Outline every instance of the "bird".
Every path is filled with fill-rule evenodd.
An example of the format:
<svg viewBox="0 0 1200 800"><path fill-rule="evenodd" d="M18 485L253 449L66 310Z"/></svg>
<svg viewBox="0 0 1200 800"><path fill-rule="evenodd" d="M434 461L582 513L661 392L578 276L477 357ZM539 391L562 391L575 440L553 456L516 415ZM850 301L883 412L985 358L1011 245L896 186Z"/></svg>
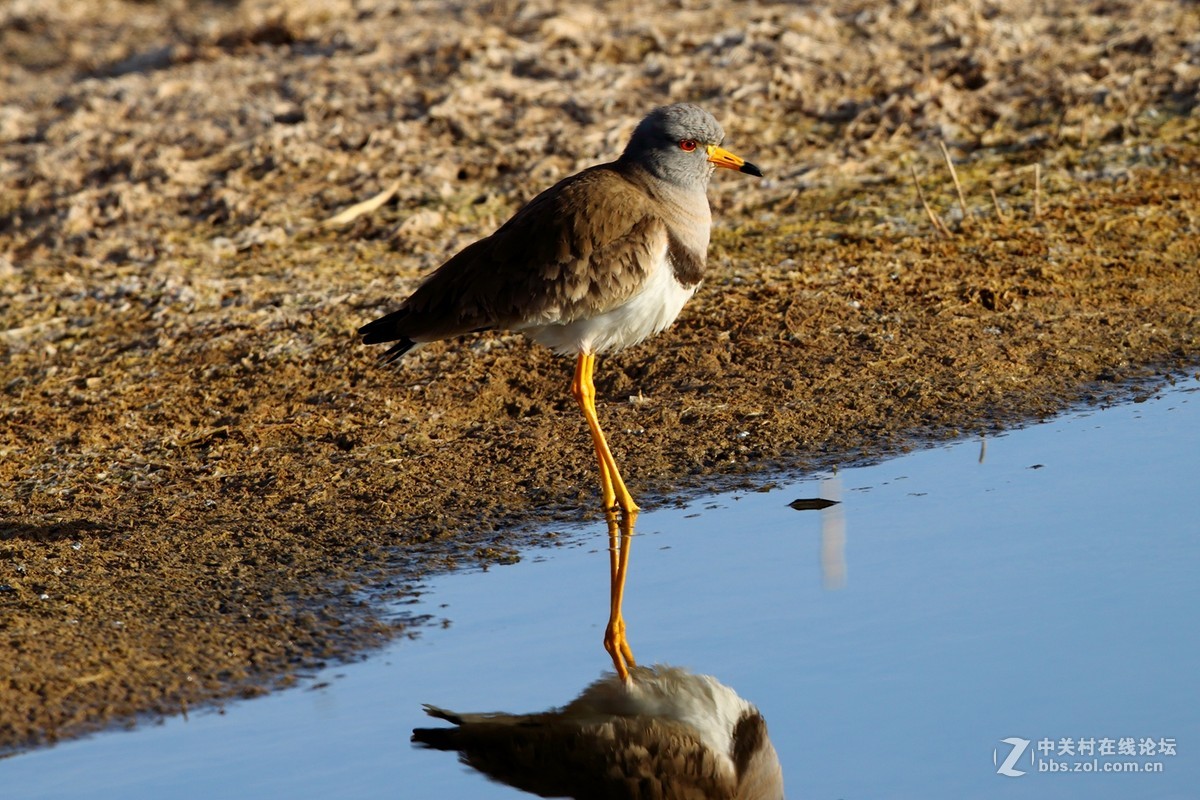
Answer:
<svg viewBox="0 0 1200 800"><path fill-rule="evenodd" d="M682 800L687 797L714 800L778 800L784 797L783 774L777 753L769 738L765 719L758 709L712 676L696 674L682 667L658 665L634 668L637 680L628 684L609 672L593 683L566 707L537 714L458 713L430 705L423 706L427 715L453 723L454 727L414 728L411 741L426 748L458 752L465 763L497 781L546 797L572 797L581 800Z"/></svg>
<svg viewBox="0 0 1200 800"><path fill-rule="evenodd" d="M492 234L464 248L429 275L397 309L359 328L363 344L391 344L382 359L393 362L418 345L493 329L519 331L561 355L577 355L571 391L587 422L599 465L602 507L632 514L639 509L623 481L598 419L593 375L596 355L628 348L671 326L704 277L712 213L706 191L712 173L719 167L761 177L761 169L722 147L725 131L711 114L694 104L680 103L655 108L640 121L618 159L582 170L538 194Z"/></svg>

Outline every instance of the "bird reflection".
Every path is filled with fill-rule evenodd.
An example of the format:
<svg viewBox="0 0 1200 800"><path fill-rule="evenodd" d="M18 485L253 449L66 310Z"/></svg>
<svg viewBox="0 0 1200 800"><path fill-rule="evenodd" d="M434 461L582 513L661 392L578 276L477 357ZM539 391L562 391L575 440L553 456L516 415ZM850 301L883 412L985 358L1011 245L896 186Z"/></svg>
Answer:
<svg viewBox="0 0 1200 800"><path fill-rule="evenodd" d="M459 752L461 761L494 779L542 797L569 797L578 799L679 800L686 798L783 798L782 770L760 711L710 675L699 675L682 668L658 665L649 667L630 666L630 681L611 673L597 680L564 708L534 714L458 713L427 705L428 715L453 723L453 727L415 728L412 741L433 749Z"/></svg>
<svg viewBox="0 0 1200 800"><path fill-rule="evenodd" d="M564 708L529 714L491 713L458 713L426 704L425 711L432 717L452 723L452 727L414 728L412 742L434 749L458 752L463 762L494 779L542 797L570 797L579 799L680 800L695 798L763 799L783 797L783 776L778 756L768 737L765 721L758 709L715 678L670 665L637 666L628 642L622 608L636 513L608 513L610 604L604 644L616 671L595 681Z"/></svg>

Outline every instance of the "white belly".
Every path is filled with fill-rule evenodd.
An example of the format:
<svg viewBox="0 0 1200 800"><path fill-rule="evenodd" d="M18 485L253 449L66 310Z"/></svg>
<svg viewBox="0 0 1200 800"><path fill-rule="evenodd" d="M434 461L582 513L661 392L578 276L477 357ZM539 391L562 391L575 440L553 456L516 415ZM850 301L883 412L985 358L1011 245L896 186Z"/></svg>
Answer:
<svg viewBox="0 0 1200 800"><path fill-rule="evenodd" d="M524 332L536 341L561 354L580 353L600 353L627 348L669 327L677 317L685 304L693 296L698 284L685 288L676 279L673 271L665 255L662 261L651 273L639 291L624 304L598 316L565 324L556 324L527 328Z"/></svg>
<svg viewBox="0 0 1200 800"><path fill-rule="evenodd" d="M677 722L689 727L715 755L724 756L731 774L735 766L729 759L733 750L732 736L739 720L743 715L754 710L752 705L711 676L694 674L684 669L662 665L634 668L632 683L627 685L612 676L595 682L575 701L564 710L567 715L586 719L597 716L650 717Z"/></svg>

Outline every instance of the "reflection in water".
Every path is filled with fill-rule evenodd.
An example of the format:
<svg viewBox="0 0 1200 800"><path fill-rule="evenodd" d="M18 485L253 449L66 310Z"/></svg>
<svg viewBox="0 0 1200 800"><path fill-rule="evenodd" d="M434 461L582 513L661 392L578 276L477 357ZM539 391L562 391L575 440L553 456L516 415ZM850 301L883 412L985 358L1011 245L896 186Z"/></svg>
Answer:
<svg viewBox="0 0 1200 800"><path fill-rule="evenodd" d="M844 508L840 501L841 493L840 477L835 476L822 481L822 496L837 502L821 510L821 568L824 587L833 591L845 587L847 570L845 557L846 535L846 525Z"/></svg>
<svg viewBox="0 0 1200 800"><path fill-rule="evenodd" d="M821 518L821 540L820 561L824 588L832 590L844 588L846 578L845 546L846 542L846 526L844 512L841 502L841 484L840 479L836 474L821 482L821 496L816 498L800 498L789 503L789 507L799 511L820 510Z"/></svg>
<svg viewBox="0 0 1200 800"><path fill-rule="evenodd" d="M783 780L780 762L767 734L765 720L756 708L714 678L672 666L631 667L629 682L610 674L595 682L563 709L534 714L461 714L426 705L427 714L453 723L455 727L415 728L412 741L437 750L458 751L463 762L496 780L545 797L657 799L698 798L783 798Z"/></svg>
<svg viewBox="0 0 1200 800"><path fill-rule="evenodd" d="M630 549L637 515L636 511L619 516L610 510L606 514L609 538L610 570L610 614L604 638L604 647L611 657L618 677L627 682L630 678L629 670L637 666L626 638L626 628L622 613L622 605L627 574Z"/></svg>
<svg viewBox="0 0 1200 800"><path fill-rule="evenodd" d="M483 773L517 788L547 797L656 799L709 798L783 798L782 769L759 710L714 678L669 666L637 667L627 640L622 605L637 512L621 514L608 513L610 585L610 609L603 643L616 670L588 686L575 700L561 709L532 714L478 713L461 714L426 705L428 715L453 723L454 727L414 729L412 741L434 749L459 752L461 760Z"/></svg>

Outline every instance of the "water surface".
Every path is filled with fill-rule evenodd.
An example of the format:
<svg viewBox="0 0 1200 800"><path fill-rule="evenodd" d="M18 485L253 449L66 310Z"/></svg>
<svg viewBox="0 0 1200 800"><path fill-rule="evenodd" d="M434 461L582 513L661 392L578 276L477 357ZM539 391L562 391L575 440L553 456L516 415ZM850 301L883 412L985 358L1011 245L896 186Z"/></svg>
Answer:
<svg viewBox="0 0 1200 800"><path fill-rule="evenodd" d="M1200 782L1200 728L1195 684L1200 662L1194 619L1200 604L1200 524L1194 507L1200 473L1200 389L1194 381L1141 403L1074 414L985 441L967 441L756 492L723 494L640 515L633 547L626 605L631 642L640 661L673 663L715 676L761 707L782 760L789 797L1191 798ZM408 741L425 701L460 710L531 711L565 703L610 665L599 644L607 614L608 566L606 527L599 522L582 527L562 546L530 552L520 564L443 576L428 583L419 611L445 621L355 664L331 668L297 689L125 732L110 732L0 761L0 798L396 797L491 798L524 796L472 774L448 754L414 749ZM1098 755L1105 740L1153 743L1153 755ZM824 511L791 509L789 502L824 496L843 500ZM1162 772L1061 772L1077 763L1104 771L1128 763ZM1058 755L1063 739L1074 749L1091 739L1094 756ZM999 773L1015 744L1029 742L1006 776Z"/></svg>

